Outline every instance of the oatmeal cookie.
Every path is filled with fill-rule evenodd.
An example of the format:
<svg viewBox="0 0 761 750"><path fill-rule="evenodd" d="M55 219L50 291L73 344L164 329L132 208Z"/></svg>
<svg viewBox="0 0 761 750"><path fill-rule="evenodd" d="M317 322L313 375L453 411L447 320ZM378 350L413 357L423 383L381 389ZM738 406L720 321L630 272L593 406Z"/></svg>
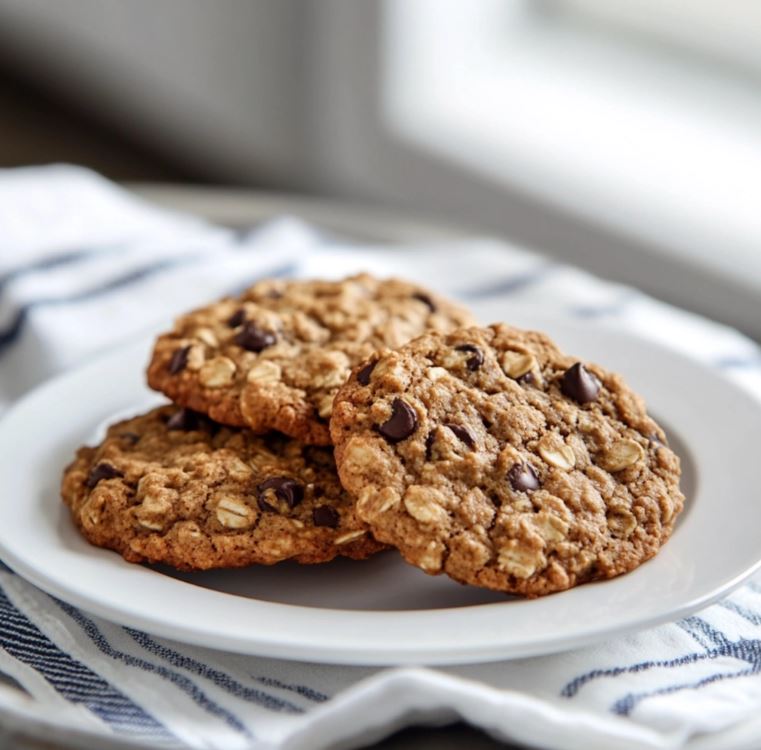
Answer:
<svg viewBox="0 0 761 750"><path fill-rule="evenodd" d="M274 433L258 437L249 431L217 425L202 415L176 406L165 406L111 426L103 442L96 447L82 447L62 478L62 496L81 532L92 544L116 550L129 562L165 563L183 570L268 564L291 558L302 563L323 563L339 555L361 560L382 548L355 514L354 502L339 484L331 449L307 445Z"/></svg>
<svg viewBox="0 0 761 750"><path fill-rule="evenodd" d="M643 400L630 389L619 375L562 353L546 335L502 325L423 335L397 350L379 352L357 367L337 396L330 425L339 473L344 486L357 498L357 512L379 540L397 546L407 561L432 574L444 573L461 582L530 597L567 589L583 582L609 578L631 570L657 553L670 534L685 501L679 487L680 465L661 428L648 415Z"/></svg>
<svg viewBox="0 0 761 750"><path fill-rule="evenodd" d="M379 280L365 274L337 281L269 280L257 283L239 297L225 299L179 317L172 331L159 336L148 369L148 384L177 403L209 415L215 421L236 426L247 426L258 433L275 429L309 444L326 445L330 443L328 423L336 390L345 382L353 366L381 347L397 347L429 329L445 331L475 322L466 310L418 286L398 279Z"/></svg>

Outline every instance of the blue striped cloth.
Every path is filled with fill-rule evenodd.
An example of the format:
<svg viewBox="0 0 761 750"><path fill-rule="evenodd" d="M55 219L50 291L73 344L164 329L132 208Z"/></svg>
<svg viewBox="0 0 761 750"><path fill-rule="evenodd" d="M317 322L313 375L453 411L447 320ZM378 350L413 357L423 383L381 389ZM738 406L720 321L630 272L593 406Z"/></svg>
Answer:
<svg viewBox="0 0 761 750"><path fill-rule="evenodd" d="M56 734L147 743L150 747L235 748L313 748L366 743L412 721L445 722L460 717L503 738L549 748L758 748L761 738L761 581L750 582L723 602L682 621L559 655L474 666L430 669L387 669L329 666L241 656L187 646L95 618L30 586L6 567L0 567L0 719L34 722ZM261 276L340 276L359 270L408 276L461 299L505 298L546 314L611 319L621 326L675 345L761 394L761 358L755 345L735 332L657 302L637 292L489 239L397 250L342 244L293 219L281 219L240 234L150 207L93 174L70 166L0 171L0 411L32 385L133 334L160 330L172 316L201 302L242 288Z"/></svg>

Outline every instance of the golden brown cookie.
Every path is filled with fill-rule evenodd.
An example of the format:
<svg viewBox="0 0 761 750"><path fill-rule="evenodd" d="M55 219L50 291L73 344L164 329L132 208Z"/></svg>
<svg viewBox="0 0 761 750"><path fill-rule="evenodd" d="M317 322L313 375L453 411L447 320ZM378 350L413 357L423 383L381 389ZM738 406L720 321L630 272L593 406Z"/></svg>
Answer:
<svg viewBox="0 0 761 750"><path fill-rule="evenodd" d="M352 367L380 347L394 348L429 329L445 331L475 322L466 310L410 283L395 279L379 280L365 274L337 281L266 280L254 285L239 297L226 299L179 317L172 331L164 334L157 341L148 370L148 383L177 403L209 415L213 420L262 432L275 429L310 444L325 445L330 443L328 422L335 393L346 380Z"/></svg>
<svg viewBox="0 0 761 750"><path fill-rule="evenodd" d="M114 424L99 447L81 447L74 462L63 473L62 496L82 534L94 545L116 550L131 562L162 562L183 570L270 564L291 558L302 563L321 563L340 555L357 559L365 558L382 548L356 516L353 501L339 484L331 449L306 445L276 433L258 437L247 430L223 427L194 412L172 405Z"/></svg>
<svg viewBox="0 0 761 750"><path fill-rule="evenodd" d="M563 354L546 335L499 325L484 328L467 328L445 334L426 334L395 351L379 352L357 368L336 398L331 425L341 483L357 498L357 514L371 526L376 538L399 548L406 560L431 574L444 573L459 581L511 593L535 596L626 573L657 553L670 534L685 499L679 489L679 459L667 445L663 430L648 416L643 400L631 391L620 376Z"/></svg>

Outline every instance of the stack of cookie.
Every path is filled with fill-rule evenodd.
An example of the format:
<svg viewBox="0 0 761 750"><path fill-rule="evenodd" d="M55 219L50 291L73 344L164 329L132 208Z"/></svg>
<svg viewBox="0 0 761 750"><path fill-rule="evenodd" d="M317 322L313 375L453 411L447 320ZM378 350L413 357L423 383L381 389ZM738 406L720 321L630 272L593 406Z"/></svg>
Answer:
<svg viewBox="0 0 761 750"><path fill-rule="evenodd" d="M130 562L163 562L184 570L274 563L288 558L304 563L325 562L339 555L361 560L389 545L397 548L407 561L432 574L444 572L460 582L531 596L562 590L585 581L619 575L654 555L670 534L684 501L679 489L679 462L642 402L618 376L564 355L545 335L500 325L479 329L467 310L411 283L362 275L339 281L260 281L236 299L226 299L186 314L156 342L148 370L148 383L175 402L112 426L99 447L82 447L64 475L62 495L79 529L91 543L118 551Z"/></svg>

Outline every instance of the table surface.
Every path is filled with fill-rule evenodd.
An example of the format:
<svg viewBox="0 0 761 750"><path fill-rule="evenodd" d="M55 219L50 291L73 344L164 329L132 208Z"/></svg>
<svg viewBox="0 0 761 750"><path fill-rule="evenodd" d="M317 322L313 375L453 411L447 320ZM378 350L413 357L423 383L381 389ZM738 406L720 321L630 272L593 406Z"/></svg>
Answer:
<svg viewBox="0 0 761 750"><path fill-rule="evenodd" d="M278 194L241 188L217 188L201 186L183 186L164 184L129 184L130 188L151 202L204 217L213 222L237 228L247 228L274 216L293 215L349 238L380 243L408 243L455 239L485 233L477 228L427 219L412 214L374 207L361 203L342 202L301 195Z"/></svg>
<svg viewBox="0 0 761 750"><path fill-rule="evenodd" d="M428 220L402 213L369 207L301 196L268 193L240 188L216 188L174 185L134 184L128 186L144 198L165 207L199 215L213 222L236 228L249 228L273 216L284 215L296 216L344 237L374 243L405 243L446 241L480 233L477 229ZM518 750L517 746L502 744L462 722L440 728L413 727L399 732L381 742L364 746L376 750L452 750L466 747L470 750L492 750L498 748ZM65 747L85 748L80 741L66 741L40 738L33 726L8 726L0 726L0 747L12 750L60 750ZM101 741L91 746L108 750ZM127 747L120 743L113 748Z"/></svg>

